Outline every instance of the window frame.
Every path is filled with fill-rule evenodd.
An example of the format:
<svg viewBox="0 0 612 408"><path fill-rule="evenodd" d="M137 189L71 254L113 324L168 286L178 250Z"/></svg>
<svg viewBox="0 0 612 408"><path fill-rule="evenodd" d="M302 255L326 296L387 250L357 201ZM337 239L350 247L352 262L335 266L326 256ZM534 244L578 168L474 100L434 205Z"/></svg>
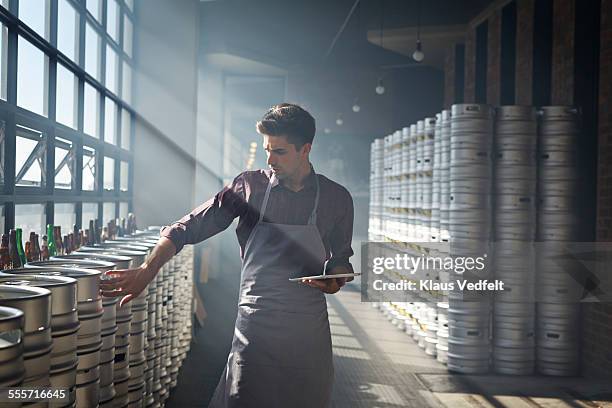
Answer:
<svg viewBox="0 0 612 408"><path fill-rule="evenodd" d="M7 54L5 70L7 79L6 100L0 100L0 120L5 122L4 159L4 185L0 184L0 209L4 214L4 233L15 226L15 204L44 204L47 223L54 223L54 204L61 203L75 204L76 220L78 228L88 228L82 225L82 202L98 202L98 218L102 219L104 202L115 202L115 214L119 218L120 202L128 202L128 210L132 212L133 137L135 129L135 111L121 97L124 93L122 81L123 65L125 61L133 68L133 58L124 52L124 19L126 15L132 21L132 56L136 53L136 43L134 39L136 28L135 10L131 10L124 0L118 0L118 37L116 43L106 31L106 0L102 0L101 22L97 20L87 11L85 0L66 0L77 12L77 53L75 62L57 49L58 21L58 0L50 0L49 39L44 38L17 18L19 5L17 1L10 1L9 11L0 6L0 21L8 31L6 46ZM17 47L19 35L42 52L48 60L48 88L46 92L47 116L42 116L16 105L17 93ZM45 165L45 185L41 187L15 186L16 160L15 154L18 124L44 132L46 140ZM76 130L56 121L57 67L59 62L75 75L78 85L77 91ZM55 136L71 141L76 149L75 177L73 189L55 189ZM98 139L84 133L84 85L86 81L95 88L99 95ZM87 21L101 38L98 60L100 64L99 81L85 70L85 29ZM96 186L94 191L82 191L83 146L94 149L96 156ZM104 102L107 97L113 101L116 107L115 125L116 145L104 142ZM106 48L108 44L117 55L117 95L105 88ZM114 158L114 191L105 191L103 187L104 156ZM123 110L129 113L131 121L129 151L121 147ZM128 191L120 191L120 162L129 162Z"/></svg>

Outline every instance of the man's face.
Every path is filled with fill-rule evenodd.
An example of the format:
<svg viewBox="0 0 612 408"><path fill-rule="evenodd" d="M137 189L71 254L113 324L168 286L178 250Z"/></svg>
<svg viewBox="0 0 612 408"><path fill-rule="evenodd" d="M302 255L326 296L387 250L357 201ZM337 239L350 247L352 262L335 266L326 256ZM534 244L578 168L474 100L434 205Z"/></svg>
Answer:
<svg viewBox="0 0 612 408"><path fill-rule="evenodd" d="M310 144L306 144L300 149L296 149L296 145L288 143L287 138L283 136L273 136L263 135L263 146L267 156L267 164L274 172L279 179L284 179L292 176L296 174L301 166L308 160L308 154L310 150Z"/></svg>

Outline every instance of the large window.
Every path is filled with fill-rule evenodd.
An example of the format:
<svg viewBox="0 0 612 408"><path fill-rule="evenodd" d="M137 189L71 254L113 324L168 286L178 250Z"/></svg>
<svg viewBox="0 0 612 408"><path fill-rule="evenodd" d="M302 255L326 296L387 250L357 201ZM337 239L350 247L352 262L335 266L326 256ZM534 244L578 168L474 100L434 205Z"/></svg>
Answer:
<svg viewBox="0 0 612 408"><path fill-rule="evenodd" d="M50 35L50 24L49 20L50 10L50 0L19 0L19 19L21 20L38 34L49 41Z"/></svg>
<svg viewBox="0 0 612 408"><path fill-rule="evenodd" d="M22 228L24 236L29 236L29 233L33 231L42 237L45 233L46 218L45 205L41 204L19 204L15 206L15 227Z"/></svg>
<svg viewBox="0 0 612 408"><path fill-rule="evenodd" d="M21 36L18 37L17 81L17 105L40 115L47 116L48 101L48 59L44 52L28 41Z"/></svg>
<svg viewBox="0 0 612 408"><path fill-rule="evenodd" d="M78 50L79 38L77 29L79 22L79 16L68 0L58 0L58 21L57 44L58 50L65 54L67 57L76 62L78 61Z"/></svg>
<svg viewBox="0 0 612 408"><path fill-rule="evenodd" d="M100 80L100 59L101 41L100 36L90 23L87 21L85 32L85 39L86 43L85 48L85 68L86 72L98 80Z"/></svg>
<svg viewBox="0 0 612 408"><path fill-rule="evenodd" d="M8 29L4 24L0 24L0 98L6 101L7 97L7 70L8 48Z"/></svg>
<svg viewBox="0 0 612 408"><path fill-rule="evenodd" d="M78 93L78 82L76 76L69 70L60 63L57 63L57 81L56 85L57 89L56 98L56 121L70 127L76 128Z"/></svg>
<svg viewBox="0 0 612 408"><path fill-rule="evenodd" d="M98 91L91 85L87 82L85 82L84 89L84 132L89 135L97 138L99 135L100 113L100 99Z"/></svg>
<svg viewBox="0 0 612 408"><path fill-rule="evenodd" d="M132 167L131 137L134 125L134 113L131 107L135 24L133 1L121 0L0 0L0 6L5 8L0 15L0 101L0 171L0 231L5 232L10 228L21 227L26 237L32 231L42 234L47 221L61 226L65 234L76 224L81 228L91 219L110 219L120 214L125 215L132 202L129 184ZM15 11L14 15L8 15L6 10Z"/></svg>

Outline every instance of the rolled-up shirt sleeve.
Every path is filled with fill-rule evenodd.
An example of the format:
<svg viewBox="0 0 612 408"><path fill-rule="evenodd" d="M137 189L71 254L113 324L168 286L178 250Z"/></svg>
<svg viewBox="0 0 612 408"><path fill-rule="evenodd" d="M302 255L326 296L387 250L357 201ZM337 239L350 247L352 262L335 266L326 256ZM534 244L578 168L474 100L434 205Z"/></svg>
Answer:
<svg viewBox="0 0 612 408"><path fill-rule="evenodd" d="M343 266L348 268L352 274L353 268L349 260L354 253L351 245L352 241L354 212L353 201L349 192L345 190L344 196L339 200L342 204L338 207L343 209L338 218L332 230L329 243L330 243L331 257L328 262L326 267L326 271L330 271L337 266Z"/></svg>
<svg viewBox="0 0 612 408"><path fill-rule="evenodd" d="M228 228L236 217L241 216L247 210L248 206L245 197L245 186L244 173L242 173L235 178L231 184L225 187L209 200L202 204L180 219L168 226L164 226L161 230L160 235L171 240L176 248L176 253L180 252L185 244L194 244L203 241Z"/></svg>

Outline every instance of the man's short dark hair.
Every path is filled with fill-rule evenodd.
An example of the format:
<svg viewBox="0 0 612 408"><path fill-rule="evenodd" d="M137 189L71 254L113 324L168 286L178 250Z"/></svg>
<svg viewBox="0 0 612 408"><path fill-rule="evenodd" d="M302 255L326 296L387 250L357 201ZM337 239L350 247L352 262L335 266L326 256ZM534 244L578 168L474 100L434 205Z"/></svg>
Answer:
<svg viewBox="0 0 612 408"><path fill-rule="evenodd" d="M264 115L262 119L256 124L257 131L261 134L271 136L286 136L288 143L296 145L296 149L300 149L304 144L308 143L312 144L316 131L315 120L310 113L298 105L287 103L282 103L271 107Z"/></svg>

